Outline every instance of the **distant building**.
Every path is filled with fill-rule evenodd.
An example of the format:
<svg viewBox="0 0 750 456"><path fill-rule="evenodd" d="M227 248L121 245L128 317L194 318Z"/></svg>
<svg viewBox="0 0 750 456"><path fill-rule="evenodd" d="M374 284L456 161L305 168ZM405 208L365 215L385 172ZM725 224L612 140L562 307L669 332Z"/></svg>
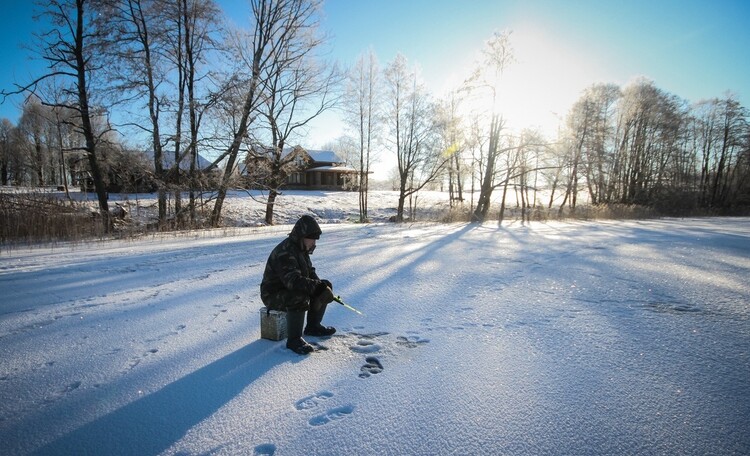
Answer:
<svg viewBox="0 0 750 456"><path fill-rule="evenodd" d="M291 171L287 177L286 188L297 189L308 189L345 190L356 189L358 170L346 165L344 160L339 157L335 152L324 150L308 150L297 146L293 148L285 149L282 154L282 160L290 165ZM247 165L252 167L252 158Z"/></svg>

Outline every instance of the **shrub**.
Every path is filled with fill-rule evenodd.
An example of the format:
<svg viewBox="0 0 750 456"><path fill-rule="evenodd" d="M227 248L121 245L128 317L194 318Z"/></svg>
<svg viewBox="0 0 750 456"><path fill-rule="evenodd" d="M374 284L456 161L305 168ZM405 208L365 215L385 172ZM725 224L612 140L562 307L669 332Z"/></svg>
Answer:
<svg viewBox="0 0 750 456"><path fill-rule="evenodd" d="M102 230L101 223L94 218L90 210L80 203L58 199L53 196L41 193L12 193L0 192L0 240L3 244L20 243L66 241L75 241L100 235Z"/></svg>

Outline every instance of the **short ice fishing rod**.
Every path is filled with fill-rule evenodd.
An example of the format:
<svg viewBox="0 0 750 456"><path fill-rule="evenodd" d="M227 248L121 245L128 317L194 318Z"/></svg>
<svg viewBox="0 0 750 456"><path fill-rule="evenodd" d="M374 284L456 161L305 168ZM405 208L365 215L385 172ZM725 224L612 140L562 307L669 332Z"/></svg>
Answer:
<svg viewBox="0 0 750 456"><path fill-rule="evenodd" d="M337 295L333 297L334 301L342 305L346 308L360 315L364 316L364 314L358 310L351 306L345 303L341 298L341 297Z"/></svg>

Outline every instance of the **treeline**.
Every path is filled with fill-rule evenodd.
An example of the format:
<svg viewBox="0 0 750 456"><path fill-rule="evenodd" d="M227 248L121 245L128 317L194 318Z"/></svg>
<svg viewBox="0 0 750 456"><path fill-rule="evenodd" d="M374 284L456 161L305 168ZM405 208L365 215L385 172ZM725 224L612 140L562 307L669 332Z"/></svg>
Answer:
<svg viewBox="0 0 750 456"><path fill-rule="evenodd" d="M399 54L381 70L373 51L363 56L346 72L321 57L324 39L317 26L321 5L318 0L250 0L247 25L231 28L212 0L50 0L41 12L50 24L33 46L51 71L15 90L30 95L17 126L4 119L0 127L0 175L3 185L68 185L67 178L87 179L96 193L104 231L112 228L106 190L138 191L153 190L158 193L158 227L219 226L224 198L231 187L250 184L267 190L265 223L273 224L273 206L289 175L300 170L283 151L303 141L310 121L330 108L339 107L350 131L334 148L359 169L360 221L367 221L367 194L372 164L383 153L397 157L392 187L399 191L396 221L415 217L419 190L439 186L448 190L452 206L462 217L483 221L496 212L502 221L511 192L525 220L539 213L575 214L582 198L595 206L639 206L665 214L742 213L750 207L750 132L747 109L731 96L691 104L643 79L624 87L601 83L586 90L570 110L556 137L550 138L535 130L509 131L497 93L505 70L515 61L509 32L492 35L467 79L448 94L437 98L422 84L417 67ZM214 158L210 164L199 164L201 154Z"/></svg>
<svg viewBox="0 0 750 456"><path fill-rule="evenodd" d="M319 0L250 0L247 7L247 23L236 26L224 18L216 2L209 0L51 0L37 6L44 27L29 46L49 69L32 81L20 82L14 90L2 90L4 96L21 93L29 96L18 126L3 121L0 139L3 184L68 185L67 178L85 182L96 194L104 232L112 229L107 192L112 189L135 190L154 189L158 194L159 228L221 225L222 205L228 189L242 184L242 164L249 151L259 156L254 159L267 173L261 175L269 192L267 223L273 223L273 197L294 165L285 161L283 151L311 119L333 106L333 88L340 77L337 67L321 58L322 33L317 29L321 4ZM213 157L212 163L200 163L200 157ZM134 148L147 153L133 153Z"/></svg>
<svg viewBox="0 0 750 456"><path fill-rule="evenodd" d="M31 96L22 107L22 114L16 126L7 119L0 120L0 181L2 185L52 187L58 187L66 191L71 187L93 190L84 150L83 138L74 128L75 114L66 109L42 104L39 98ZM104 172L103 179L108 190L114 192L151 192L157 188L153 168L153 158L122 143L112 131L101 137L98 149L99 161ZM100 125L97 129L104 131Z"/></svg>
<svg viewBox="0 0 750 456"><path fill-rule="evenodd" d="M549 137L535 129L509 130L498 91L502 84L502 75L515 61L510 33L496 33L487 41L469 77L441 99L433 97L420 82L417 71L400 54L381 71L373 52L362 57L349 73L345 103L346 118L351 126L353 150L360 164L362 182L366 181L373 151L379 146L398 158L392 187L400 192L396 220L415 217L419 190L426 188L447 188L455 218L484 221L493 216L502 221L510 204L519 209L522 220L579 215L582 199L589 214L593 212L615 216L661 215L742 214L750 212L750 128L747 109L731 96L691 103L657 87L652 81L638 80L625 87L601 83L586 89L569 111L555 137ZM360 200L362 220L366 220L367 200L365 191Z"/></svg>
<svg viewBox="0 0 750 456"><path fill-rule="evenodd" d="M593 204L632 204L653 206L666 213L687 214L700 210L723 212L746 210L750 204L750 129L748 125L748 110L731 96L706 100L691 104L658 88L651 81L641 80L622 88L609 84L596 85L587 89L571 110L567 119L567 131L564 137L564 167L571 196L583 187Z"/></svg>

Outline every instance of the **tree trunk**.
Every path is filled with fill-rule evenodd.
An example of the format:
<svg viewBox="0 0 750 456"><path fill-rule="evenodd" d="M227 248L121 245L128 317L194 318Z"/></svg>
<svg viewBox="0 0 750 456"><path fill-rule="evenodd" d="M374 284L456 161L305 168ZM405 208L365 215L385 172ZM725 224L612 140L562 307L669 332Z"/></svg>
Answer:
<svg viewBox="0 0 750 456"><path fill-rule="evenodd" d="M270 189L268 199L266 206L265 223L268 225L273 225L273 220L274 206L278 192L274 189Z"/></svg>
<svg viewBox="0 0 750 456"><path fill-rule="evenodd" d="M486 167L484 177L480 189L480 195L478 199L476 208L473 213L472 217L472 221L481 223L485 220L489 211L491 201L491 197L494 187L493 183L496 163L498 153L500 134L502 127L502 123L497 115L493 115L490 131L491 132L488 150Z"/></svg>
<svg viewBox="0 0 750 456"><path fill-rule="evenodd" d="M85 139L87 159L92 175L97 196L104 232L109 233L111 229L108 206L108 197L96 153L96 141L89 110L88 91L86 72L86 60L83 55L84 47L84 0L76 0L77 18L74 52L76 62L78 98L83 134Z"/></svg>

